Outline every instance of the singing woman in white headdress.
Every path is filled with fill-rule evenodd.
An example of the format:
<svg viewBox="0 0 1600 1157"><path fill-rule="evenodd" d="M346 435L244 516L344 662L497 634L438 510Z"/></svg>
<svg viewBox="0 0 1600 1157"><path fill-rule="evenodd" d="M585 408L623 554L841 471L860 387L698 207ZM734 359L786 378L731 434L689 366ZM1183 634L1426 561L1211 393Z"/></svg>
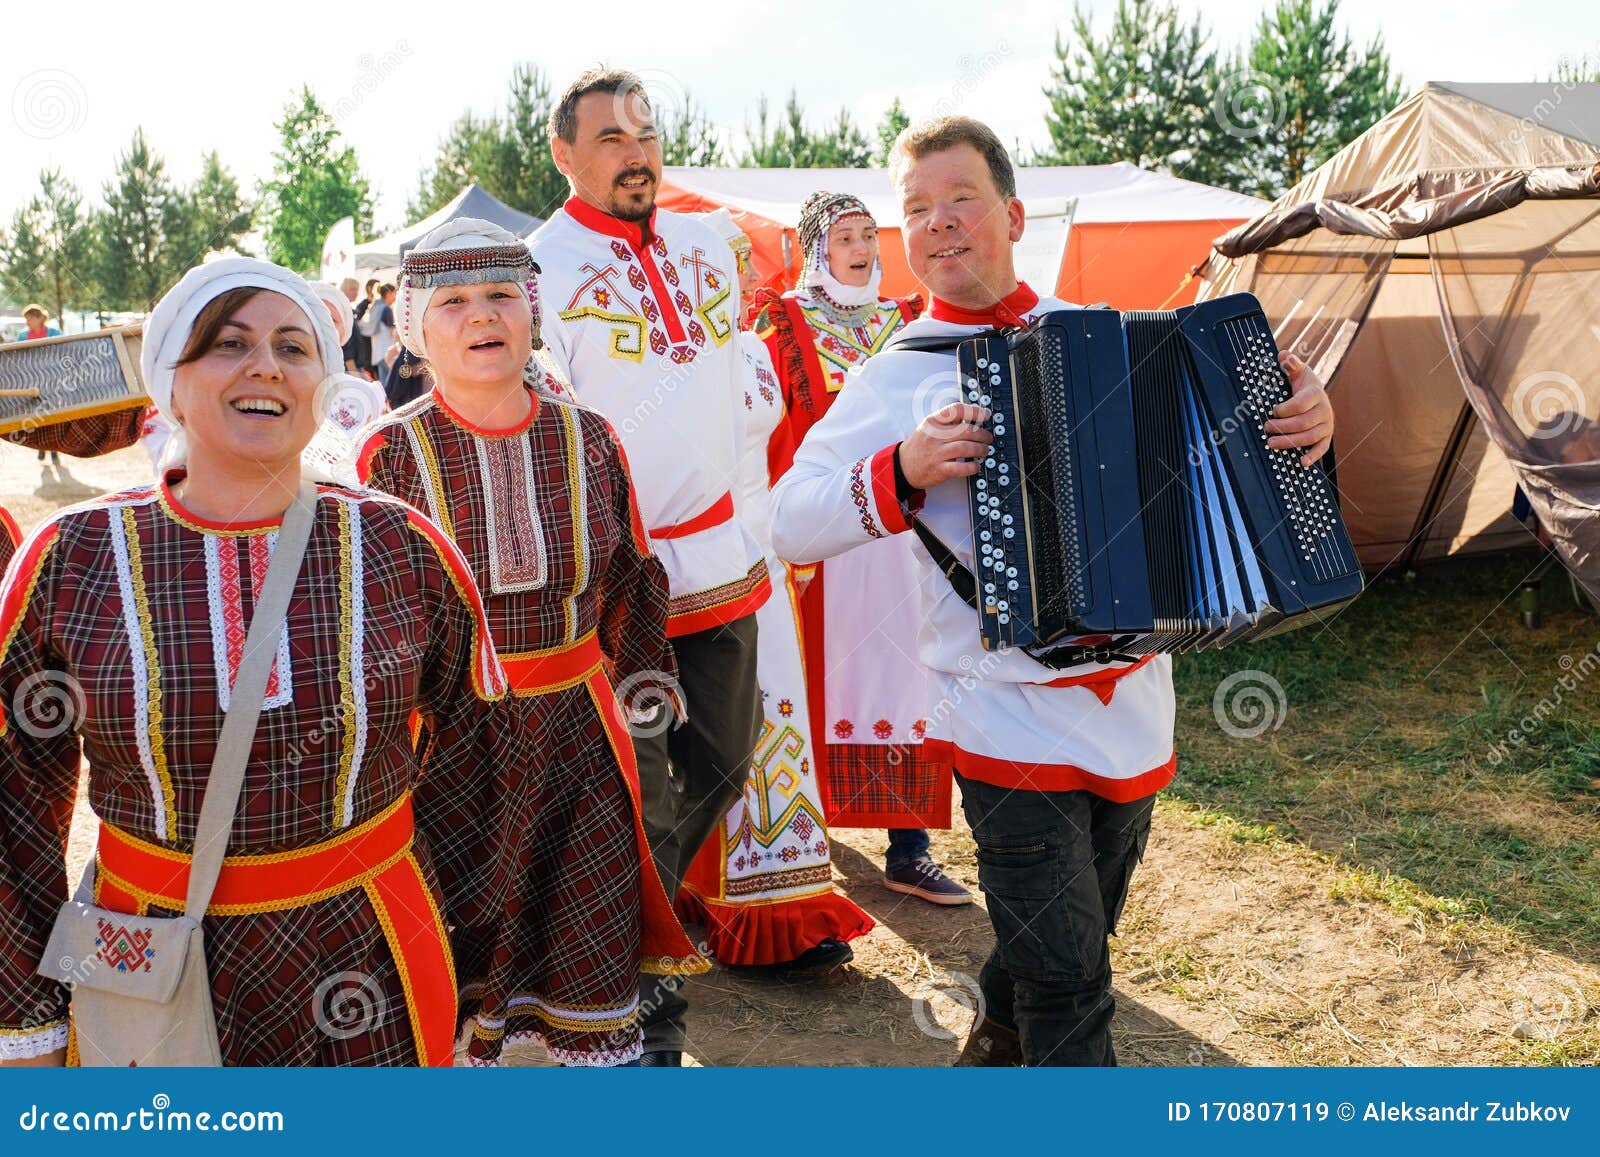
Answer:
<svg viewBox="0 0 1600 1157"><path fill-rule="evenodd" d="M705 970L671 909L645 841L630 726L666 728L680 718L673 654L665 638L668 580L645 535L621 447L608 423L531 358L541 339L536 272L525 244L489 222L464 217L435 229L406 256L396 304L400 339L425 364L433 389L379 421L358 456L359 476L429 513L472 562L513 692L473 753L454 768L437 768L424 792L425 820L451 914L463 1003L473 1025L468 1057L476 1064L495 1064L507 1039L539 1037L563 1065L607 1066L636 1063L641 1053L638 988L640 971L671 974Z"/></svg>

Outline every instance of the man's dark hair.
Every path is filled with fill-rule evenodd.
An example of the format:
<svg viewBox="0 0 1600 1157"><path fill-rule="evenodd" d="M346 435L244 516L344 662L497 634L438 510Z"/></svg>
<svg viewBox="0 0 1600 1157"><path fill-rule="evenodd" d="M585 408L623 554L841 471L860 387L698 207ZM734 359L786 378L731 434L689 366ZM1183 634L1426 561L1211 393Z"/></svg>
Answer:
<svg viewBox="0 0 1600 1157"><path fill-rule="evenodd" d="M586 71L570 84L552 110L547 123L547 134L550 139L560 138L570 144L575 142L577 133L576 105L583 97L592 93L625 94L636 90L647 109L651 106L642 80L635 74L626 70L610 69L597 66Z"/></svg>
<svg viewBox="0 0 1600 1157"><path fill-rule="evenodd" d="M951 115L909 126L901 132L892 145L889 157L889 167L892 178L905 163L964 144L971 146L983 156L995 184L1002 197L1016 197L1016 184L1013 166L1006 149L992 129L975 118Z"/></svg>
<svg viewBox="0 0 1600 1157"><path fill-rule="evenodd" d="M370 297L373 291L380 283L379 279L375 278L371 278L366 281L364 288L364 292Z"/></svg>

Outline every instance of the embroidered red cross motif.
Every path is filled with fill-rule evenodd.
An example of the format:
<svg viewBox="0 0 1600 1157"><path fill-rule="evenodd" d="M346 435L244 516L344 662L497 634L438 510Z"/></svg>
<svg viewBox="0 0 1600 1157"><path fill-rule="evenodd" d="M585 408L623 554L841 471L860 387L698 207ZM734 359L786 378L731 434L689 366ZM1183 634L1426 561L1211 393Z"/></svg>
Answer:
<svg viewBox="0 0 1600 1157"><path fill-rule="evenodd" d="M118 971L127 972L148 971L155 952L149 947L153 931L147 927L131 930L125 925L114 925L105 920L99 920L96 958Z"/></svg>

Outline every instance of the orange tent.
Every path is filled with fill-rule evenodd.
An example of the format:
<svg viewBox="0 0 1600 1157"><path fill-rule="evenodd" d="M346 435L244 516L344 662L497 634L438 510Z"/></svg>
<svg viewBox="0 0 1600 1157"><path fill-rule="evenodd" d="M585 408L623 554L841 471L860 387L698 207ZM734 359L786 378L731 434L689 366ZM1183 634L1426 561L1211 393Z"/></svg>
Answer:
<svg viewBox="0 0 1600 1157"><path fill-rule="evenodd" d="M1221 189L1144 170L1125 162L1107 165L1018 168L1018 193L1022 200L1068 197L1076 200L1068 242L1053 292L1065 301L1104 302L1121 309L1172 307L1192 301L1198 284L1192 282L1168 302L1193 267L1205 259L1215 238L1265 209L1265 202ZM885 169L752 169L667 167L657 203L674 211L705 212L726 207L751 238L755 259L768 284L780 289L792 286L802 263L796 231L801 203L816 189L853 193L862 198L879 223L884 270L882 292L896 297L919 290L906 264L900 232L901 215Z"/></svg>

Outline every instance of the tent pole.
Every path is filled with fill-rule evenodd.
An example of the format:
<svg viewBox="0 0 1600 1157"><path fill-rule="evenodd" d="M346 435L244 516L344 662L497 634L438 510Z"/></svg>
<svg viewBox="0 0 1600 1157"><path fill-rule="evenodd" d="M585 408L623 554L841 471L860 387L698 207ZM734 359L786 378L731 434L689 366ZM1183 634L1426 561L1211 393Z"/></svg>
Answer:
<svg viewBox="0 0 1600 1157"><path fill-rule="evenodd" d="M1442 502L1450 480L1461 457L1474 423L1475 413L1469 401L1464 400L1413 526L1401 569L1404 574L1413 570L1430 525Z"/></svg>

